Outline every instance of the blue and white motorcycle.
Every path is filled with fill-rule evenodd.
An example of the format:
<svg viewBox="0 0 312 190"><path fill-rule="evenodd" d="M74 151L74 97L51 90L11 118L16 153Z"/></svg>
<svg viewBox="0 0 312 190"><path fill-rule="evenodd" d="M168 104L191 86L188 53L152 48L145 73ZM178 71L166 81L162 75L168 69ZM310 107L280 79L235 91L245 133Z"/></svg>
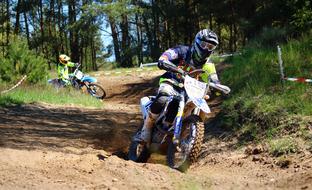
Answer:
<svg viewBox="0 0 312 190"><path fill-rule="evenodd" d="M77 64L76 68L73 73L69 75L69 80L71 84L74 88L79 90L83 90L90 94L92 96L99 99L103 99L106 97L106 93L105 90L101 86L96 83L97 81L97 79L93 77L86 75L81 71L80 72L79 68L81 64ZM58 88L66 86L58 79L51 79L47 82Z"/></svg>
<svg viewBox="0 0 312 190"><path fill-rule="evenodd" d="M170 167L182 171L186 171L192 163L196 161L200 153L204 135L204 122L206 114L210 113L211 111L206 101L209 97L207 93L210 87L220 90L227 95L231 90L226 86L209 82L209 84L199 81L199 75L205 71L199 69L191 72L187 75L183 77L183 84L173 80L167 80L181 91L178 96L170 96L163 110L155 122L153 128L150 146L143 144L137 140L140 135L142 127L137 131L133 138L129 148L128 155L128 159L138 162L147 162L152 152L159 152L167 155L167 162ZM155 96L143 97L140 102L143 119L147 118L149 107L155 98Z"/></svg>

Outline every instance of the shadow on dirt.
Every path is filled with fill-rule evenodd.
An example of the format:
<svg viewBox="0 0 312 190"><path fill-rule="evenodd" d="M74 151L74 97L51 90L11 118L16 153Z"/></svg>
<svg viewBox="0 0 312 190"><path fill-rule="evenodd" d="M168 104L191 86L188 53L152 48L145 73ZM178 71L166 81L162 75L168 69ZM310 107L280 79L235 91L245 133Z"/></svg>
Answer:
<svg viewBox="0 0 312 190"><path fill-rule="evenodd" d="M208 119L205 123L205 131L204 142L201 153L200 158L205 158L207 155L221 152L227 149L235 149L236 143L238 142L228 142L234 139L235 133L235 132L229 129L224 128L220 126L220 116L219 118L220 110L220 106L222 103L222 97L218 97L208 102L212 112L208 115ZM220 142L225 142L221 145Z"/></svg>
<svg viewBox="0 0 312 190"><path fill-rule="evenodd" d="M90 110L74 108L48 108L36 105L28 105L26 106L17 106L9 108L1 108L0 113L0 146L3 147L21 149L37 149L42 150L46 149L58 151L68 151L72 148L78 149L91 147L97 149L103 149L108 152L112 153L117 152L125 152L130 141L131 136L137 128L141 121L141 116L137 113L133 113L117 112L101 110Z"/></svg>

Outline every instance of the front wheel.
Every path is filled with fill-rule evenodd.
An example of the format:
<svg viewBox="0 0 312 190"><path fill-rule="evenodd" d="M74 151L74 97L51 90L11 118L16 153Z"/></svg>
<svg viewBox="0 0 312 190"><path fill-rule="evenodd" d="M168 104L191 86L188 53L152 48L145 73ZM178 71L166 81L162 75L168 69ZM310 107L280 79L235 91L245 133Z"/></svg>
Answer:
<svg viewBox="0 0 312 190"><path fill-rule="evenodd" d="M142 127L138 129L138 130L133 138L129 147L128 154L128 159L136 162L140 162L145 163L149 158L151 154L146 146L146 144L143 144L137 141L136 138L136 137L140 136L140 135L142 128Z"/></svg>
<svg viewBox="0 0 312 190"><path fill-rule="evenodd" d="M177 169L183 172L187 170L192 163L196 162L201 150L202 142L203 144L204 132L204 124L201 120L199 116L195 115L192 115L184 119L182 128L181 132L180 141L178 145L174 145L173 142L170 143L168 149L167 155L167 159L168 165L172 168Z"/></svg>
<svg viewBox="0 0 312 190"><path fill-rule="evenodd" d="M104 99L106 97L106 93L104 89L99 85L94 83L91 83L87 86L89 86L87 90L88 90L88 92L90 95L99 99Z"/></svg>
<svg viewBox="0 0 312 190"><path fill-rule="evenodd" d="M150 153L148 149L145 144L142 144L138 142L134 141L132 141L129 147L128 154L128 159L136 162L146 163L149 158L151 154Z"/></svg>

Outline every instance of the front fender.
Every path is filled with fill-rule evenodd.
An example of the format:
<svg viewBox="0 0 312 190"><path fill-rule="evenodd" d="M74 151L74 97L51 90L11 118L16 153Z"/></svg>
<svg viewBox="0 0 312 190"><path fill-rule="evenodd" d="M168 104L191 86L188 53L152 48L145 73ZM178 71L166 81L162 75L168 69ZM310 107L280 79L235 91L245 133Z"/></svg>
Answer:
<svg viewBox="0 0 312 190"><path fill-rule="evenodd" d="M97 82L97 79L93 77L89 76L84 76L82 80L82 82L94 83Z"/></svg>
<svg viewBox="0 0 312 190"><path fill-rule="evenodd" d="M202 111L206 113L211 113L211 111L205 99L201 98L196 98L198 99L191 99L191 100L196 106L197 107Z"/></svg>
<svg viewBox="0 0 312 190"><path fill-rule="evenodd" d="M184 111L183 118L185 118L192 114L193 110L197 107L194 103L194 102L190 100L190 101L187 102L185 106ZM203 120L201 121L205 121L206 119L206 117L208 113L206 113L202 110L200 110L199 117Z"/></svg>

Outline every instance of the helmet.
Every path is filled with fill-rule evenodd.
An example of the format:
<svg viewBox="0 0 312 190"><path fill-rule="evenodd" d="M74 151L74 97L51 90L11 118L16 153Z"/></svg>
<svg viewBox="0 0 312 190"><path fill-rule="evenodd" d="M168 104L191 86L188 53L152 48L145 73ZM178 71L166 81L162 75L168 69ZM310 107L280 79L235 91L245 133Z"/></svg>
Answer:
<svg viewBox="0 0 312 190"><path fill-rule="evenodd" d="M65 64L69 63L67 62L70 61L70 57L64 54L60 54L62 55L59 55L59 59L60 63Z"/></svg>
<svg viewBox="0 0 312 190"><path fill-rule="evenodd" d="M191 54L194 64L194 66L200 66L204 64L207 57L209 57L212 52L216 47L219 44L217 35L212 31L208 29L205 29L198 32L195 37L194 43L191 50L192 56Z"/></svg>

